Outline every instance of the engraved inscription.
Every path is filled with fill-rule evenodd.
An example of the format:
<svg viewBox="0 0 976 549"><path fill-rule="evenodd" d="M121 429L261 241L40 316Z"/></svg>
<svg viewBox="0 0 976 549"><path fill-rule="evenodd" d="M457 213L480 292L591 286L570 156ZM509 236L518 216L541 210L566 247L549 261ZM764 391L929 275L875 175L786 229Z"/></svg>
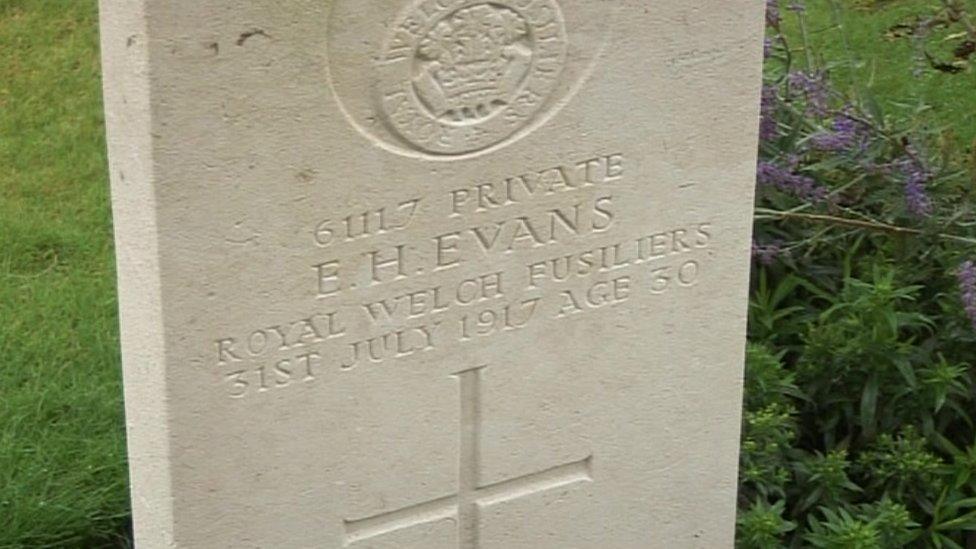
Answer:
<svg viewBox="0 0 976 549"><path fill-rule="evenodd" d="M482 366L455 374L460 384L458 490L456 494L360 519L344 521L347 546L407 528L442 520L453 520L457 526L458 549L476 549L480 547L480 516L481 508L580 483L592 481L592 455L580 460L556 466L546 470L486 485L481 482L481 376L486 367Z"/></svg>
<svg viewBox="0 0 976 549"><path fill-rule="evenodd" d="M634 299L660 299L675 292L692 291L708 273L707 262L719 232L709 220L637 234L626 229L624 201L615 199L629 174L624 153L586 156L561 165L453 185L438 195L400 200L370 208L330 211L308 221L308 245L317 254L309 274L309 312L296 319L278 319L214 340L213 357L227 395L238 399L343 376L366 368L392 366L402 360L421 359L445 347L475 345L551 322L563 322L622 306ZM450 227L425 235L416 231L431 214L448 220Z"/></svg>
<svg viewBox="0 0 976 549"><path fill-rule="evenodd" d="M559 82L567 57L567 39L562 13L555 0L498 0L478 2L451 0L425 0L407 10L395 25L376 66L379 83L378 110L389 128L407 144L423 152L444 155L456 155L481 150L503 141L525 126L541 110Z"/></svg>

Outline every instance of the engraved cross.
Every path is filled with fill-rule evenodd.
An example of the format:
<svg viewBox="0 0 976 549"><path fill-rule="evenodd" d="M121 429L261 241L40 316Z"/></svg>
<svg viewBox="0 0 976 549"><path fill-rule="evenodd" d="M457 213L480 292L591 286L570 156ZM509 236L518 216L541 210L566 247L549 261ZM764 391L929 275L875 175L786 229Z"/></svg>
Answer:
<svg viewBox="0 0 976 549"><path fill-rule="evenodd" d="M360 519L344 521L347 546L362 541L407 528L453 518L458 526L458 549L479 549L479 516L480 508L583 482L592 482L592 456L534 473L483 486L480 479L481 375L483 366L454 374L460 381L460 421L458 493L395 510Z"/></svg>

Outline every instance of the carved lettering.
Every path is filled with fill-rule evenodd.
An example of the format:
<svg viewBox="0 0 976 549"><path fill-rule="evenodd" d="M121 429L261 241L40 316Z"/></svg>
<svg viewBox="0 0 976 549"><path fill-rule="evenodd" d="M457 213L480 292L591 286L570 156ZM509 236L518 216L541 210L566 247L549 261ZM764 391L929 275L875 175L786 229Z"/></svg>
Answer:
<svg viewBox="0 0 976 549"><path fill-rule="evenodd" d="M545 323L571 322L581 315L598 314L634 299L658 299L673 292L692 291L706 273L707 251L721 235L710 221L663 228L643 234L626 234L621 217L626 210L613 196L627 175L624 153L584 155L570 162L448 187L442 194L398 200L345 212L329 212L306 226L312 237L309 247L333 255L311 265L315 286L308 288L311 313L286 322L278 322L214 340L210 355L228 396L237 399L289 390L293 387L348 375L367 367L394 367L407 361L423 361L424 354L446 346L472 344ZM426 20L439 20L469 3L458 0L426 0L415 12ZM403 89L384 98L394 115L410 116L427 125ZM439 215L451 226L424 235L424 218ZM451 136L476 135L483 128L457 128ZM549 0L510 0L532 7L545 6ZM542 100L526 89L515 97L528 102ZM330 311L315 310L314 303L330 303ZM534 21L547 13L542 10L527 16ZM545 63L545 51L540 49L538 62ZM405 35L415 27L408 25L399 31ZM537 20L541 32L547 24Z"/></svg>

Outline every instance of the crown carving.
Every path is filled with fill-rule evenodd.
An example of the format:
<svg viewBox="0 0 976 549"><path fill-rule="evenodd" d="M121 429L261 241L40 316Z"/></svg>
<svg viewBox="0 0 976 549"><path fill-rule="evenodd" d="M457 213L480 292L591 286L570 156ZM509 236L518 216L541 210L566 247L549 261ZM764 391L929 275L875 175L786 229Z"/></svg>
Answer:
<svg viewBox="0 0 976 549"><path fill-rule="evenodd" d="M529 54L522 44L528 37L528 25L520 15L510 9L490 4L479 4L458 11L438 23L422 40L418 49L418 57L428 65L430 75L442 94L441 102L444 109L459 119L485 116L501 104L505 104L514 90L512 74L514 64L519 56L526 58Z"/></svg>

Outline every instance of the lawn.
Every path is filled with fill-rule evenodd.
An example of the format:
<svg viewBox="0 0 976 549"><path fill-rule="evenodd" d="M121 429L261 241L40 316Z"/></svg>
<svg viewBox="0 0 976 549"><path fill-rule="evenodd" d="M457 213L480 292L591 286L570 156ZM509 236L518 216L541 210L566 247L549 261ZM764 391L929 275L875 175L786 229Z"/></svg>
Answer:
<svg viewBox="0 0 976 549"><path fill-rule="evenodd" d="M827 67L838 86L863 99L877 101L888 117L912 119L935 130L944 131L946 138L968 148L976 141L976 71L970 69L954 74L932 69L931 62L917 46L911 28L917 21L931 18L936 0L807 0L806 5L806 29L801 29L795 17L785 17L792 47L801 67L808 62L807 52L817 67ZM935 25L925 49L935 62L946 64L953 59L952 48L948 39L959 29L947 30ZM963 4L973 13L976 9L976 0L964 0ZM806 31L808 51L802 51L802 30Z"/></svg>
<svg viewBox="0 0 976 549"><path fill-rule="evenodd" d="M96 3L89 0L0 0L0 320L0 482L0 547L98 547L123 529L127 503L114 273L100 93Z"/></svg>
<svg viewBox="0 0 976 549"><path fill-rule="evenodd" d="M111 226L101 109L95 0L0 0L0 320L0 490L0 547L119 547L128 511ZM969 146L976 137L976 71L950 74L927 70L915 76L916 58L910 39L887 39L888 30L925 11L929 0L894 0L865 3L844 2L842 10L826 0L810 0L805 32L812 47L810 57L834 68L834 80L862 97L872 96L889 116L914 118L921 124L944 129L952 146ZM801 60L808 56L799 49L801 29L793 24L791 33L793 50Z"/></svg>

